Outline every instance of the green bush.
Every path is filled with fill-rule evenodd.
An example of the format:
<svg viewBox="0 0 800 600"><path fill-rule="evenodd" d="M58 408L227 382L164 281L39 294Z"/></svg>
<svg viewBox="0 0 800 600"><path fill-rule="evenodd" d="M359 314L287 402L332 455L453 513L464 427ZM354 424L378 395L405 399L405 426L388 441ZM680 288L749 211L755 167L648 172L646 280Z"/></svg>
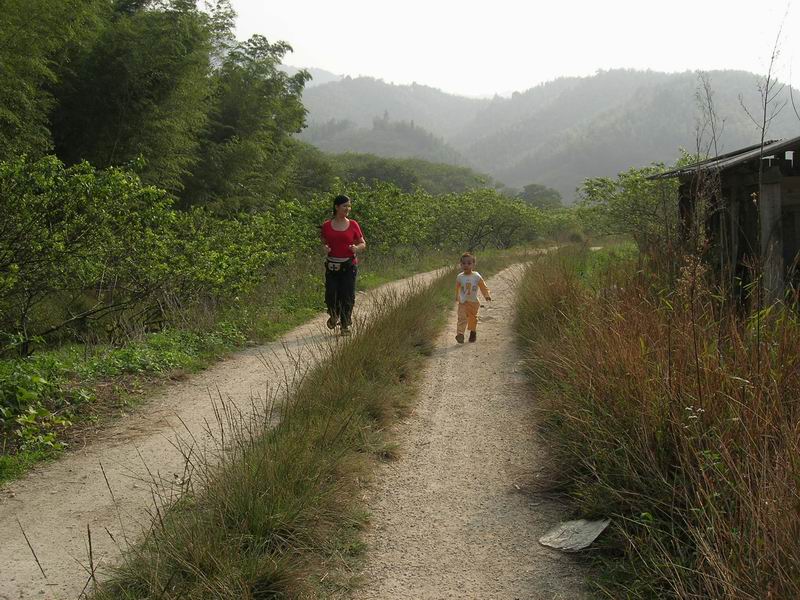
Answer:
<svg viewBox="0 0 800 600"><path fill-rule="evenodd" d="M66 337L127 335L134 328L161 327L173 317L173 310L189 310L201 302L215 305L255 289L275 264L285 264L298 249L308 250L315 233L308 232L305 243L295 244L296 229L285 225L274 212L224 219L197 208L185 213L174 210L165 192L141 184L137 176L119 169L98 171L85 162L69 168L52 156L33 162L23 157L0 165L0 203L6 222L0 233L0 324L6 352L16 348L27 354L36 338Z"/></svg>

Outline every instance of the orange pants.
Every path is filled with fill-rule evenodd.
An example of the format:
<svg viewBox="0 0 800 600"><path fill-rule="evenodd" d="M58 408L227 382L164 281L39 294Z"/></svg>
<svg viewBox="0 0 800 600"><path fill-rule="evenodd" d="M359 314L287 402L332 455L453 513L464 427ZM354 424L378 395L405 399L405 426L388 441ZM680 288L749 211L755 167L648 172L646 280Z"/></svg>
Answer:
<svg viewBox="0 0 800 600"><path fill-rule="evenodd" d="M477 325L477 317L480 306L480 302L466 302L458 304L457 334L464 334L465 328L475 332Z"/></svg>

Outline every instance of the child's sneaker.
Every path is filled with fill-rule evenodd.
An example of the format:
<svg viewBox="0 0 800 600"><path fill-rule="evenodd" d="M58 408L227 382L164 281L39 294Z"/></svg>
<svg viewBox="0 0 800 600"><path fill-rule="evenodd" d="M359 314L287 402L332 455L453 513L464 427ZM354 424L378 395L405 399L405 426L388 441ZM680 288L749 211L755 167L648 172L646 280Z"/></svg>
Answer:
<svg viewBox="0 0 800 600"><path fill-rule="evenodd" d="M477 338L477 336L476 331L472 330L474 331L470 331L468 342L475 342Z"/></svg>
<svg viewBox="0 0 800 600"><path fill-rule="evenodd" d="M338 320L334 317L332 316L327 320L326 324L329 329L333 329L337 326L338 322Z"/></svg>
<svg viewBox="0 0 800 600"><path fill-rule="evenodd" d="M463 344L464 342L464 334L462 333L458 333L455 337L456 341L460 344Z"/></svg>

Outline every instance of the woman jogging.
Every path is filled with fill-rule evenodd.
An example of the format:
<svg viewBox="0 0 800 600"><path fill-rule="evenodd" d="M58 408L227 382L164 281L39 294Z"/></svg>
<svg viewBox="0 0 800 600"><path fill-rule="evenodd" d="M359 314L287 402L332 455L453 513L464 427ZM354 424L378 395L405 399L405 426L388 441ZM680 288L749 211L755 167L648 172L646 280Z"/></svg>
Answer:
<svg viewBox="0 0 800 600"><path fill-rule="evenodd" d="M325 221L321 228L321 236L326 253L325 300L329 316L327 323L328 328L333 329L339 324L342 336L349 334L352 312L355 300L355 292L358 260L355 254L366 249L365 240L359 224L354 220L348 218L352 205L350 197L338 194L333 201L333 218Z"/></svg>

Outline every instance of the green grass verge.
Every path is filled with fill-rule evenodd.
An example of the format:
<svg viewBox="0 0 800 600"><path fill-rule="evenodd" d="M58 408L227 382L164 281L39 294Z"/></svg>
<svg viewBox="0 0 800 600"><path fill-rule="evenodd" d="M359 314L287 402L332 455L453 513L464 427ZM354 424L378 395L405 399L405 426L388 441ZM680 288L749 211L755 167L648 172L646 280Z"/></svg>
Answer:
<svg viewBox="0 0 800 600"><path fill-rule="evenodd" d="M445 276L432 286L413 295L384 303L377 316L361 327L352 338L337 341L327 358L307 374L286 403L280 407L280 422L272 428L259 426L269 420L258 414L251 422L226 433L226 450L219 461L195 464L196 481L178 502L164 511L142 543L129 551L109 581L101 585L94 598L312 598L345 591L352 585L349 566L362 550L359 531L366 519L359 498L363 480L369 477L373 461L391 452L384 430L414 402L415 384L451 301L452 275Z"/></svg>
<svg viewBox="0 0 800 600"><path fill-rule="evenodd" d="M220 323L213 331L199 332L173 329L148 335L123 347L96 346L92 347L74 345L36 354L26 359L0 362L0 392L5 396L4 407L12 406L16 400L19 411L3 420L0 435L0 483L19 477L38 461L53 458L69 444L70 436L77 430L74 426L88 426L117 412L123 411L140 399L144 390L179 373L197 371L243 343L245 336L230 324Z"/></svg>

